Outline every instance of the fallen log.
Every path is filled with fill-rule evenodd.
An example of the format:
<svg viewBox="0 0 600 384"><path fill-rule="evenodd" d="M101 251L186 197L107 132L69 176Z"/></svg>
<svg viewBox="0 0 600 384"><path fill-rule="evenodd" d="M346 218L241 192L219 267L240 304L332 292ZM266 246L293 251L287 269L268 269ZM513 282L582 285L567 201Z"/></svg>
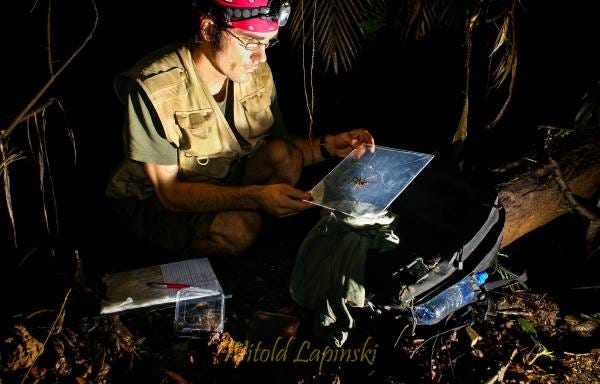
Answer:
<svg viewBox="0 0 600 384"><path fill-rule="evenodd" d="M544 164L538 163L517 175L507 182L499 184L500 194L500 200L506 211L506 217L502 247L506 246L526 234L550 222L574 208L568 203L555 178L552 166L548 163ZM560 147L552 151L552 156L559 164L565 182L573 194L583 199L591 199L600 187L600 134L587 134L571 138Z"/></svg>

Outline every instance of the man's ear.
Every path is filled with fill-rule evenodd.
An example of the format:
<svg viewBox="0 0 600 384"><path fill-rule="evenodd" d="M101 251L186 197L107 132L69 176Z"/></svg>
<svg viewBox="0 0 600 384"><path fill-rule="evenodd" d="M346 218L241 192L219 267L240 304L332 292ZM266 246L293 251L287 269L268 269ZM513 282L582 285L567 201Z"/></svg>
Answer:
<svg viewBox="0 0 600 384"><path fill-rule="evenodd" d="M216 23L211 17L207 16L202 16L199 21L200 26L199 31L204 41L212 42L214 40L216 29Z"/></svg>

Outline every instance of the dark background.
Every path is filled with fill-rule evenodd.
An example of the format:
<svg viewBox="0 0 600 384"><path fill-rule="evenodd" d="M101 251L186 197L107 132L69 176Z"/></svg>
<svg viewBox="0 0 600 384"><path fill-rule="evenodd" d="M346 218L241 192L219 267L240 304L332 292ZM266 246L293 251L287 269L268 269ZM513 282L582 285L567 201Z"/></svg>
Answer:
<svg viewBox="0 0 600 384"><path fill-rule="evenodd" d="M143 55L172 41L185 39L191 32L188 1L164 2L132 0L124 2L102 0L97 3L99 14L98 27L92 39L39 102L53 96L59 98L65 113L54 107L47 111L46 145L58 211L53 208L47 172L45 195L41 194L36 158L29 154L25 125L20 126L11 137L10 146L21 149L29 156L11 166L11 187L16 219L18 248L14 249L3 200L0 208L2 269L15 277L27 271L32 280L47 273L49 267L67 274L73 270L73 251L78 248L84 257L100 260L105 249L122 247L106 227L102 214L103 191L109 176L122 157L121 134L123 110L112 90L112 80L117 73L127 69ZM434 153L442 152L457 127L464 97L464 38L462 29L437 30L421 41L402 41L393 31L384 29L377 39L367 44L354 71L336 76L324 72L319 62L315 68L316 119L314 135L358 127L369 128L378 144ZM595 81L600 80L600 60L597 53L600 24L592 2L580 0L571 2L525 1L517 13L519 54L517 87L505 119L494 129L481 135L470 147L476 163L491 166L517 158L534 146L537 139L536 125L544 124L570 128L584 92ZM6 127L48 78L46 43L47 1L39 1L31 12L33 1L2 6L2 73L1 126ZM308 135L300 51L291 46L289 32L283 29L280 36L282 43L268 52L288 130L297 135ZM52 1L52 53L55 71L82 41L93 25L94 14L89 1ZM483 30L474 40L473 83L485 82L490 33ZM478 101L481 115L490 119L498 109L500 97ZM50 233L46 229L42 207L43 196L47 204ZM75 140L76 164L69 136L65 127L72 130ZM47 292L62 287L43 288Z"/></svg>

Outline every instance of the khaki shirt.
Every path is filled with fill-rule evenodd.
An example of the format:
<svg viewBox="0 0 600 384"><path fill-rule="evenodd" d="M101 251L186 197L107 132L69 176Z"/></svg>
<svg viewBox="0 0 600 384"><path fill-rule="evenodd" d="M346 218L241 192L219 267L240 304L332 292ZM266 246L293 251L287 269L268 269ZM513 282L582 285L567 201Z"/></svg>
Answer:
<svg viewBox="0 0 600 384"><path fill-rule="evenodd" d="M141 60L130 71L118 76L115 82L115 88L126 109L124 140L126 157L112 175L106 193L109 198L134 198L142 199L151 196L153 191L143 169L143 162L179 166L181 179L219 184L227 175L231 164L242 156L248 156L267 136L278 137L285 135L285 129L278 106L275 88L268 65L262 65L247 84L228 83L234 88L227 95L234 95L230 103L233 116L225 117L227 99L218 104L206 90L191 58L191 53L186 44L176 44L164 48ZM229 121L233 121L235 126L230 126Z"/></svg>

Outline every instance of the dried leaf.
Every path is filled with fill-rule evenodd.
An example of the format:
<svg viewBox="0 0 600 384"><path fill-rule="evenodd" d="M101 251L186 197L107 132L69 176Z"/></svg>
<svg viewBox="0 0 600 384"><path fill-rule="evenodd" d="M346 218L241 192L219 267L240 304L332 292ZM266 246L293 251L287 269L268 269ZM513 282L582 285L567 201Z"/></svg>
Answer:
<svg viewBox="0 0 600 384"><path fill-rule="evenodd" d="M471 348L474 348L477 343L482 340L482 337L469 325L466 326L466 331L471 341Z"/></svg>
<svg viewBox="0 0 600 384"><path fill-rule="evenodd" d="M5 141L0 138L0 173L3 177L4 187L4 192L8 213L12 228L14 246L17 247L17 242L15 221L12 200L10 182L10 176L8 168L9 164L22 158L22 154L19 152L16 153L8 151L5 145Z"/></svg>
<svg viewBox="0 0 600 384"><path fill-rule="evenodd" d="M466 139L468 131L468 123L469 105L469 101L467 95L465 98L463 109L459 123L458 127L453 137L452 143L462 143Z"/></svg>

